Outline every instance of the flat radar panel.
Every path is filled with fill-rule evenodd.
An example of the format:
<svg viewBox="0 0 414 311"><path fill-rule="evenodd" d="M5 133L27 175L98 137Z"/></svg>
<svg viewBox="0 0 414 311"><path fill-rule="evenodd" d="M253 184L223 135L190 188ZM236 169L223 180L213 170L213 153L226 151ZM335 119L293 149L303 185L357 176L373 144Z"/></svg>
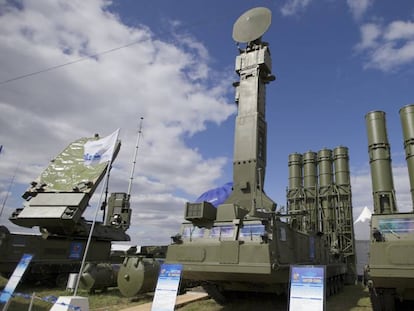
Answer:
<svg viewBox="0 0 414 311"><path fill-rule="evenodd" d="M236 42L245 43L253 41L259 38L266 32L269 27L271 23L271 11L264 7L258 7L249 10L239 17L235 23L233 27L233 32L232 37Z"/></svg>

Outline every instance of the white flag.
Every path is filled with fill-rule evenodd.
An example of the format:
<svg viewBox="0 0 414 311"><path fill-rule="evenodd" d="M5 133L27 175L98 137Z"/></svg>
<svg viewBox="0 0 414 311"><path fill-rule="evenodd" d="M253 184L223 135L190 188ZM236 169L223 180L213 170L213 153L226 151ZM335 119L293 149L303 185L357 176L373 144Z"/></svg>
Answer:
<svg viewBox="0 0 414 311"><path fill-rule="evenodd" d="M361 213L355 221L354 224L358 223L359 222L365 222L366 220L370 220L371 218L372 213L371 212L368 208L369 207L364 207L364 208Z"/></svg>
<svg viewBox="0 0 414 311"><path fill-rule="evenodd" d="M87 141L84 145L84 165L90 166L105 162L111 161L112 159L119 133L119 128L115 132L110 135L98 140Z"/></svg>

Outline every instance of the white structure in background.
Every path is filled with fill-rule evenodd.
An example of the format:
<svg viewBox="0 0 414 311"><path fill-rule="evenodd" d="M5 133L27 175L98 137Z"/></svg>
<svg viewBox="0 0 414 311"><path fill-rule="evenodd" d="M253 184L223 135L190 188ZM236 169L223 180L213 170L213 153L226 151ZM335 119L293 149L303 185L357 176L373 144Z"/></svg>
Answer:
<svg viewBox="0 0 414 311"><path fill-rule="evenodd" d="M371 218L372 213L369 209L369 208L365 206L361 213L355 221L354 224L358 223L359 222L365 222L366 220L370 220Z"/></svg>

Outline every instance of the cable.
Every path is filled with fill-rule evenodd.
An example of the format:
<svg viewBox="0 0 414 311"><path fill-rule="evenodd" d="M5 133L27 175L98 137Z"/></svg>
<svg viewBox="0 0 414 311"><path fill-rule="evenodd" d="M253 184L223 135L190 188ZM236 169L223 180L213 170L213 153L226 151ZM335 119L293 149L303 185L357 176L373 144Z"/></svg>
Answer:
<svg viewBox="0 0 414 311"><path fill-rule="evenodd" d="M147 41L149 38L140 41L136 41L120 46L94 54L83 57L76 60L54 66L50 67L44 69L29 73L18 76L2 81L0 81L0 85L6 84L11 82L40 74L51 71L81 62L91 58L96 58L103 55L107 54L129 47L133 45ZM192 23L188 25L187 30L204 24L210 24L215 23L219 20L223 19L228 16L224 16L218 17L220 18L200 20L196 22ZM160 32L160 35L168 34L170 31ZM183 28L185 27L180 27Z"/></svg>
<svg viewBox="0 0 414 311"><path fill-rule="evenodd" d="M50 71L70 65L84 61L88 59L96 57L116 51L130 46L138 43L142 41L137 41L118 47L114 48L91 55L88 55L79 59L65 63L47 68L41 70L11 78L0 82L0 85L8 83L14 81L26 78L32 76L36 75ZM144 42L149 39L147 39L142 42Z"/></svg>

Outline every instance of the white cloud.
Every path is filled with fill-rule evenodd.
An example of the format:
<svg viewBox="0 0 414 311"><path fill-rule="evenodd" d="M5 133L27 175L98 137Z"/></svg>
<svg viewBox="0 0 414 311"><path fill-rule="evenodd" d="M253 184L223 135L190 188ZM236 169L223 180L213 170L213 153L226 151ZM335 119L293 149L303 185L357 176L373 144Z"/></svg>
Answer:
<svg viewBox="0 0 414 311"><path fill-rule="evenodd" d="M397 21L390 23L386 30L385 31L384 35L384 39L389 41L394 40L410 40L414 39L414 22L406 21L408 22L400 21Z"/></svg>
<svg viewBox="0 0 414 311"><path fill-rule="evenodd" d="M408 65L414 62L414 23L412 22L395 21L384 27L380 25L371 23L362 25L360 28L361 34L361 42L355 46L356 51L363 54L367 59L364 66L366 68L372 68L387 72L397 70L403 66Z"/></svg>
<svg viewBox="0 0 414 311"><path fill-rule="evenodd" d="M359 50L362 50L371 48L375 48L378 44L377 39L380 37L381 33L381 27L378 25L371 23L367 23L369 24L365 24L360 27L361 37L361 42L355 47Z"/></svg>
<svg viewBox="0 0 414 311"><path fill-rule="evenodd" d="M282 6L281 11L282 15L287 16L295 15L305 10L308 5L310 4L312 0L289 0Z"/></svg>
<svg viewBox="0 0 414 311"><path fill-rule="evenodd" d="M146 224L153 225L150 237L153 242L163 241L178 230L178 224L182 219L184 196L192 198L214 186L228 160L223 157L207 157L186 145L186 138L206 129L206 122L222 123L234 113L232 79L212 70L207 49L198 41L187 34L176 33L171 36L180 36L179 45L156 39L146 26L128 27L106 9L110 2L97 0L80 1L23 1L20 9L7 4L1 5L4 14L0 15L0 81L74 61L71 65L0 85L0 143L4 145L0 163L0 194L6 191L10 177L17 165L16 183L12 190L14 196L9 198L1 222L23 203L15 198L22 193L30 181L36 178L52 158L64 149L70 142L83 136L92 136L97 132L104 136L121 127L122 147L111 175L111 191L126 191L132 156L135 145L139 117L144 116L143 137L139 149L132 197L134 226L129 230L131 235L138 230L146 231ZM77 61L81 58L125 45L129 47ZM152 216L158 222L147 222Z"/></svg>
<svg viewBox="0 0 414 311"><path fill-rule="evenodd" d="M352 14L355 20L360 20L369 7L373 4L374 1L372 0L347 0L347 3Z"/></svg>

